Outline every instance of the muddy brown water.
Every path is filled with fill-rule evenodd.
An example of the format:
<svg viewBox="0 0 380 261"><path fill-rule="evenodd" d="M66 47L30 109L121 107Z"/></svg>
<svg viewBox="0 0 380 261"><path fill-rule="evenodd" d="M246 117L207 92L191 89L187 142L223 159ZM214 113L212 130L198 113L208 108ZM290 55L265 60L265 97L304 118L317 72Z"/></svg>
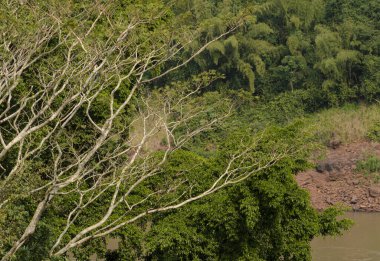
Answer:
<svg viewBox="0 0 380 261"><path fill-rule="evenodd" d="M347 217L352 219L355 223L351 229L339 237L335 237L317 238L312 241L312 261L380 261L380 213L366 213L354 212L346 214Z"/></svg>

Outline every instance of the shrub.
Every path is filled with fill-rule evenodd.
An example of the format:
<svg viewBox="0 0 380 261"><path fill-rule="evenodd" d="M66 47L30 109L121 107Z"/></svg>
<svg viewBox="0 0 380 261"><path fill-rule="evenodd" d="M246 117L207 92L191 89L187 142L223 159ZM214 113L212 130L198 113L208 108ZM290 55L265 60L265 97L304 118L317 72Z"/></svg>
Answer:
<svg viewBox="0 0 380 261"><path fill-rule="evenodd" d="M380 180L380 159L377 157L372 155L367 158L358 162L357 163L356 171L362 173L367 176L370 176L377 184Z"/></svg>
<svg viewBox="0 0 380 261"><path fill-rule="evenodd" d="M380 122L378 122L372 126L369 130L367 134L367 136L370 140L378 142L380 142Z"/></svg>

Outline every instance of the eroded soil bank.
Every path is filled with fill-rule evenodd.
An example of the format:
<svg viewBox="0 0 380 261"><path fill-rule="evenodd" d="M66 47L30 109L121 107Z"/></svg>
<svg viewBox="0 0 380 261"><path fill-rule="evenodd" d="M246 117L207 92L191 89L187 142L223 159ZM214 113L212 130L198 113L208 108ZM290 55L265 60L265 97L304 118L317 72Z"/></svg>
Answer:
<svg viewBox="0 0 380 261"><path fill-rule="evenodd" d="M296 177L298 184L309 191L311 196L311 200L314 207L318 209L324 209L331 205L339 203L349 206L355 211L380 212L380 183L375 181L373 177L356 172L357 162L373 155L380 157L380 144L371 142L359 142L347 145L342 145L337 148L328 150L325 160L316 161L316 168L298 174Z"/></svg>

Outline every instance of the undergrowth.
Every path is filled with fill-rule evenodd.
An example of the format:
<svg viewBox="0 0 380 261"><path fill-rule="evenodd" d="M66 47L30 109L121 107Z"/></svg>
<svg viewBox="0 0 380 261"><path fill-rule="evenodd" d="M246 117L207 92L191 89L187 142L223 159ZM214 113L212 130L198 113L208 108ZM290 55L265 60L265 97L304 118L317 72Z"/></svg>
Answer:
<svg viewBox="0 0 380 261"><path fill-rule="evenodd" d="M309 123L308 126L309 130L319 142L326 145L333 137L340 140L343 144L347 144L370 139L374 141L380 141L380 106L377 104L371 106L359 105L347 105L341 108L334 108L322 111L308 118Z"/></svg>
<svg viewBox="0 0 380 261"><path fill-rule="evenodd" d="M356 171L360 173L363 173L364 175L369 177L373 179L376 183L380 182L380 158L377 157L373 155L372 155L362 160L357 162Z"/></svg>

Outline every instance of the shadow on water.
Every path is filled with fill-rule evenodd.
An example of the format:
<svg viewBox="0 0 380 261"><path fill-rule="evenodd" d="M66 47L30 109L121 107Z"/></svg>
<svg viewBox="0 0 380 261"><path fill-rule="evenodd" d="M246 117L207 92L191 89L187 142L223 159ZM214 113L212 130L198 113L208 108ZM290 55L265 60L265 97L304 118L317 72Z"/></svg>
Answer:
<svg viewBox="0 0 380 261"><path fill-rule="evenodd" d="M312 261L380 261L380 213L361 213L355 212L353 213L349 213L345 216L354 220L355 224L350 230L346 232L340 237L335 237L317 238L312 241Z"/></svg>

